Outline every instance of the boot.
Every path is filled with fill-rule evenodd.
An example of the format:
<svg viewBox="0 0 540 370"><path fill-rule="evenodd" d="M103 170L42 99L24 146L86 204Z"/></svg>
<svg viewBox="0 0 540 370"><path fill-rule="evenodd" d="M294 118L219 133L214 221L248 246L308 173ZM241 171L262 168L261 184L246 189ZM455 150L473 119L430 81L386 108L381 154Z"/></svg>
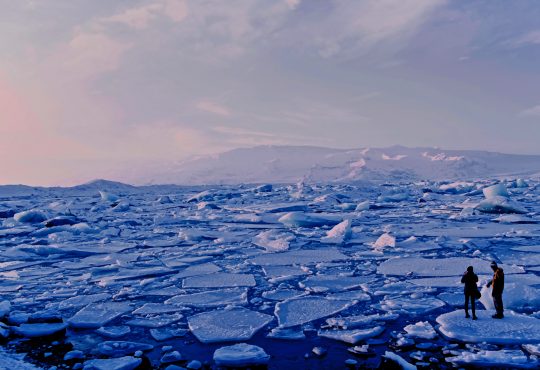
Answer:
<svg viewBox="0 0 540 370"><path fill-rule="evenodd" d="M473 313L472 320L477 320L477 316L474 314Z"/></svg>
<svg viewBox="0 0 540 370"><path fill-rule="evenodd" d="M465 313L465 318L469 318L470 316L467 310Z"/></svg>

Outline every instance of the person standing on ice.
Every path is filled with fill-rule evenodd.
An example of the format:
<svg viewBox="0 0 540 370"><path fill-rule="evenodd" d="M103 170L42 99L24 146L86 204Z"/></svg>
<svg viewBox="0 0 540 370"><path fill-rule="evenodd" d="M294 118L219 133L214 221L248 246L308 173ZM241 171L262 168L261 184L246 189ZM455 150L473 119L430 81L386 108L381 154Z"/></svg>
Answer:
<svg viewBox="0 0 540 370"><path fill-rule="evenodd" d="M469 302L470 298L472 313L472 319L477 320L475 312L475 301L477 298L478 287L477 289L478 276L473 272L473 266L468 266L467 270L462 277L461 283L465 284L464 288L465 302L465 317L468 318L470 317L468 310Z"/></svg>
<svg viewBox="0 0 540 370"><path fill-rule="evenodd" d="M493 278L487 285L488 289L492 285L492 296L494 304L497 313L491 316L496 319L501 319L504 317L503 312L503 306L502 295L504 288L504 273L502 268L498 267L497 263L494 261L491 263L491 267L494 272Z"/></svg>

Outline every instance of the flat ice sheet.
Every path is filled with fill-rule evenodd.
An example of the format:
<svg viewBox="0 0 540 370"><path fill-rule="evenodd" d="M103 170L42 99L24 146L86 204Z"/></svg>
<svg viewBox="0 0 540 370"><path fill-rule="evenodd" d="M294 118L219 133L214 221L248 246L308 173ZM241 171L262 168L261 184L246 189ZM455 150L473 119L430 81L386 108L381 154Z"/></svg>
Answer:
<svg viewBox="0 0 540 370"><path fill-rule="evenodd" d="M208 343L234 341L243 341L248 340L259 330L268 324L273 320L272 316L243 308L235 308L227 310L218 310L201 313L188 318L189 329L198 340L204 343Z"/></svg>
<svg viewBox="0 0 540 370"><path fill-rule="evenodd" d="M505 317L502 319L492 319L493 311L477 310L478 321L464 318L463 310L457 310L437 317L436 321L441 325L439 330L444 335L449 338L466 342L484 342L496 344L540 343L540 319L535 318L528 315L518 314L508 310L505 311Z"/></svg>

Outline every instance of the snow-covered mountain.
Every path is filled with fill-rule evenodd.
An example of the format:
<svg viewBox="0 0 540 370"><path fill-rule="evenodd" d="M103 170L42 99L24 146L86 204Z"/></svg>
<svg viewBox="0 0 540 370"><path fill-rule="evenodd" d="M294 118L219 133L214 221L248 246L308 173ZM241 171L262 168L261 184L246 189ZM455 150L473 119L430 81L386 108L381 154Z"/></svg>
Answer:
<svg viewBox="0 0 540 370"><path fill-rule="evenodd" d="M302 180L308 182L342 182L368 180L373 181L434 180L469 179L490 177L529 176L540 173L540 155L518 155L479 151L445 150L434 148L410 148L399 146L384 148L339 149L303 146L257 146L259 147L236 149L216 155L200 157L163 168L158 167L142 176L132 179L134 183L149 184L184 184L188 185L203 184L273 183L292 183Z"/></svg>

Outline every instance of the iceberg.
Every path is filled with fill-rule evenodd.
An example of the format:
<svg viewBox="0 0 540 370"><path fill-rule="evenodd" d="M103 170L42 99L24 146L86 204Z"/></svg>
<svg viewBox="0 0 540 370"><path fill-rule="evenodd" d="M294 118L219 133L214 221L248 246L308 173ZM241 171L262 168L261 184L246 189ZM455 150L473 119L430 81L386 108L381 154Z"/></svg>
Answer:
<svg viewBox="0 0 540 370"><path fill-rule="evenodd" d="M334 216L327 215L323 217L319 215L314 214L310 214L299 212L290 212L278 218L278 221L286 226L293 228L303 227L308 228L319 227L329 225L335 225L340 222L338 217Z"/></svg>
<svg viewBox="0 0 540 370"><path fill-rule="evenodd" d="M533 358L529 359L521 350L516 350L505 349L501 350L480 350L476 352L463 351L456 355L451 357L447 357L446 361L458 366L489 367L520 369L537 369L540 365L539 361Z"/></svg>
<svg viewBox="0 0 540 370"><path fill-rule="evenodd" d="M48 218L47 214L42 211L36 210L26 210L28 211L24 211L16 213L13 217L15 221L22 223L29 223L33 224L36 223L40 223L46 221Z"/></svg>
<svg viewBox="0 0 540 370"><path fill-rule="evenodd" d="M516 202L512 200L502 196L492 196L492 197L485 199L478 204L475 209L481 212L486 213L492 213L496 214L507 213L512 213L523 214L528 213L526 209Z"/></svg>
<svg viewBox="0 0 540 370"><path fill-rule="evenodd" d="M84 362L84 370L133 370L142 364L142 359L129 356L124 357L117 358L111 359L95 359Z"/></svg>
<svg viewBox="0 0 540 370"><path fill-rule="evenodd" d="M215 351L213 357L214 361L217 366L234 367L241 367L265 365L269 362L270 356L261 348L257 346L244 343L241 343L230 346L222 347Z"/></svg>

